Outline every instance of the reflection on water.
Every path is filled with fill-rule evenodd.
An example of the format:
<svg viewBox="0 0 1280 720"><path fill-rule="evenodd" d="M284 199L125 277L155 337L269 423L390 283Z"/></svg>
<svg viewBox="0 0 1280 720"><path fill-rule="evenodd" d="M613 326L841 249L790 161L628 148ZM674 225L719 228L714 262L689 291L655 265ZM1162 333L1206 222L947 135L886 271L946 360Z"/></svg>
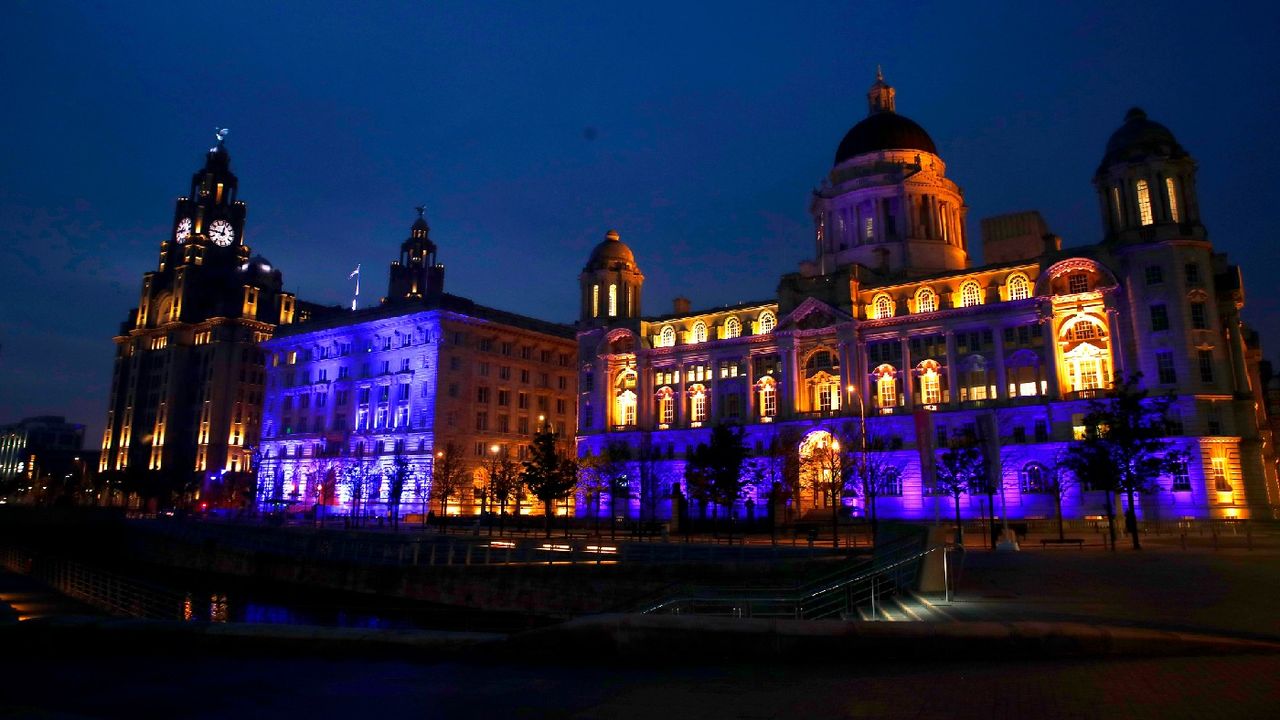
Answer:
<svg viewBox="0 0 1280 720"><path fill-rule="evenodd" d="M454 624L445 616L454 614L447 610L393 606L366 606L349 598L339 598L330 593L318 593L285 597L273 596L260 597L248 592L214 593L188 592L183 595L181 614L183 620L189 622L281 624L288 625L309 625L366 629L425 629L447 627Z"/></svg>

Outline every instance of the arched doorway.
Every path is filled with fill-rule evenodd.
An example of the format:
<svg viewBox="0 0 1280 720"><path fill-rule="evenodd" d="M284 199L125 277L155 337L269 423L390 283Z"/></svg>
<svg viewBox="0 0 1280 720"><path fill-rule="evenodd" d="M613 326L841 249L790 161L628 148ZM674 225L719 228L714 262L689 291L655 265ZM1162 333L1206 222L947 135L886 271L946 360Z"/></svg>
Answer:
<svg viewBox="0 0 1280 720"><path fill-rule="evenodd" d="M839 440L826 430L816 430L806 435L799 447L800 470L799 475L799 493L797 494L796 511L801 514L808 510L820 508L829 508L834 503L840 502L841 457Z"/></svg>

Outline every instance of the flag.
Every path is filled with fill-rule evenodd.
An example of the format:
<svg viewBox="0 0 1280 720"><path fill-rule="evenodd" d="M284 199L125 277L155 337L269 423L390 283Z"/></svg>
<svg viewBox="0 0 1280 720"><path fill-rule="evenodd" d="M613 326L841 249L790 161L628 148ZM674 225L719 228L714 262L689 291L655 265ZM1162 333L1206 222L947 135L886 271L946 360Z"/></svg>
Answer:
<svg viewBox="0 0 1280 720"><path fill-rule="evenodd" d="M360 264L358 264L356 268L348 275L349 279L356 278L360 273Z"/></svg>

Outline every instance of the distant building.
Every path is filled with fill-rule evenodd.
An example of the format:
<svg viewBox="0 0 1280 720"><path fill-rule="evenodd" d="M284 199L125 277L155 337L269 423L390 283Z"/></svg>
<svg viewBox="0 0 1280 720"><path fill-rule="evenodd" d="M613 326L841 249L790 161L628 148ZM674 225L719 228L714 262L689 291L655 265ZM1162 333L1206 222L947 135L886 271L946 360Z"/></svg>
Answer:
<svg viewBox="0 0 1280 720"><path fill-rule="evenodd" d="M139 477L148 472L170 489L194 497L227 474L249 471L251 447L257 440L262 397L263 357L257 345L272 336L277 327L303 321L320 308L300 302L282 288L282 274L265 257L253 255L245 240L246 205L238 197L238 178L231 172L229 154L220 135L217 145L208 151L204 166L193 175L188 195L177 198L171 231L160 243L158 269L144 274L138 307L132 310L115 338L116 354L109 407L97 468L115 478Z"/></svg>
<svg viewBox="0 0 1280 720"><path fill-rule="evenodd" d="M390 490L388 476L397 457L408 463L411 475L401 494L402 512L422 512L430 499L434 513L441 510L431 486L434 462L451 447L467 470L462 490L450 496L448 513L473 513L481 508L474 490L485 483L485 463L495 456L524 460L533 433L543 424L571 439L575 432L575 347L573 328L491 308L444 292L444 271L421 210L390 271L388 294L382 305L283 328L261 347L268 360L257 499L263 508L325 509L334 514L347 514L357 502L370 514L385 512Z"/></svg>
<svg viewBox="0 0 1280 720"><path fill-rule="evenodd" d="M578 454L594 456L616 441L660 457L657 515L666 514L671 487L684 485L684 462L718 422L742 424L757 467L744 499L763 508L770 488L794 467L798 492L789 501L800 515L841 501L861 511L862 499L826 498L815 458L850 429L884 441L883 457L903 469L900 481L877 503L881 517L932 518L950 514L951 498L936 491L934 468L939 447L961 430L988 442L1010 517L1051 517L1055 511L1049 488L1064 449L1081 433L1088 400L1110 388L1118 376L1139 372L1152 394L1174 394L1175 445L1192 460L1139 499L1145 518L1274 517L1280 508L1270 427L1262 407L1280 407L1279 392L1265 399L1258 369L1260 350L1246 348L1243 275L1209 241L1198 204L1195 161L1169 130L1133 108L1108 141L1094 178L1103 230L1101 243L1064 249L1036 212L1020 213L982 221L984 266L970 264L965 199L924 128L896 112L895 91L879 76L868 93L869 114L843 137L828 177L811 196L815 257L781 278L776 298L695 312L680 298L672 312L641 315L642 272L631 250L614 233L594 249L580 277ZM1065 499L1065 513L1077 517L1101 514L1103 494L1075 484ZM985 495L965 496L963 514L976 518L986 507ZM643 489L627 491L632 514L641 513Z"/></svg>
<svg viewBox="0 0 1280 720"><path fill-rule="evenodd" d="M83 454L85 425L69 423L61 416L39 416L26 418L18 422L0 426L0 495L16 492L26 493L38 488L38 481L44 478L86 479L88 470L83 463L91 460Z"/></svg>

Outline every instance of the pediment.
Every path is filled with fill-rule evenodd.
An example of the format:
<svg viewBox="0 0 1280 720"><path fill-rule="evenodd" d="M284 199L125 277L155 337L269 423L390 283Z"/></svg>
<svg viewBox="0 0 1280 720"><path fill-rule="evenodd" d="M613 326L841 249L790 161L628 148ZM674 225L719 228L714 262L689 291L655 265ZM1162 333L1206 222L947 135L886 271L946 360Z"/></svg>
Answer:
<svg viewBox="0 0 1280 720"><path fill-rule="evenodd" d="M809 297L793 310L779 321L779 329L798 330L818 329L843 323L853 320L852 316L817 299Z"/></svg>

